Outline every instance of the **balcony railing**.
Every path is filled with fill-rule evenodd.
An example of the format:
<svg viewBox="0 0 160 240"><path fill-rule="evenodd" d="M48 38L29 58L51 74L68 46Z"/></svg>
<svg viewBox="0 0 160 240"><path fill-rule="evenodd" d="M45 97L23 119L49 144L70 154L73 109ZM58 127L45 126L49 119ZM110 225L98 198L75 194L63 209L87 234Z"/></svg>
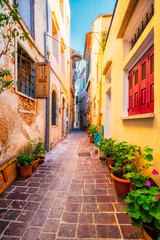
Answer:
<svg viewBox="0 0 160 240"><path fill-rule="evenodd" d="M151 7L151 11L150 14L146 13L146 18L145 23L143 20L141 26L142 27L138 28L138 33L135 34L133 39L131 41L131 49L132 49L140 37L143 32L150 21L152 17L154 14L154 7L152 3Z"/></svg>

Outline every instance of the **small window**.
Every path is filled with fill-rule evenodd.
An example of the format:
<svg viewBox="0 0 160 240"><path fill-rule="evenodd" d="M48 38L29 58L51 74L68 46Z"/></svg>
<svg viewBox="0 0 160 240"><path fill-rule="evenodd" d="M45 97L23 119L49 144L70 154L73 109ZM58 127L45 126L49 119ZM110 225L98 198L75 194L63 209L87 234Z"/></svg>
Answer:
<svg viewBox="0 0 160 240"><path fill-rule="evenodd" d="M153 74L154 72L154 55L153 53L150 57L150 74Z"/></svg>
<svg viewBox="0 0 160 240"><path fill-rule="evenodd" d="M54 90L52 93L52 125L57 125L57 104L56 93Z"/></svg>
<svg viewBox="0 0 160 240"><path fill-rule="evenodd" d="M135 72L135 85L139 84L138 83L138 68Z"/></svg>
<svg viewBox="0 0 160 240"><path fill-rule="evenodd" d="M128 83L129 87L128 104L128 116L140 114L153 113L154 111L154 46L153 44L140 59L137 59L137 62L132 69L129 70ZM135 76L134 78L132 77Z"/></svg>
<svg viewBox="0 0 160 240"><path fill-rule="evenodd" d="M34 30L34 2L36 0L13 0L13 5L18 4L18 10L21 16L31 33L34 38L35 31L34 33Z"/></svg>
<svg viewBox="0 0 160 240"><path fill-rule="evenodd" d="M34 63L33 61L25 51L19 46L18 47L18 54L17 52L18 58L18 64L17 68L18 72L18 80L17 78L18 85L17 90L30 97L34 98L35 96L35 76Z"/></svg>
<svg viewBox="0 0 160 240"><path fill-rule="evenodd" d="M142 80L146 79L146 60L142 65Z"/></svg>

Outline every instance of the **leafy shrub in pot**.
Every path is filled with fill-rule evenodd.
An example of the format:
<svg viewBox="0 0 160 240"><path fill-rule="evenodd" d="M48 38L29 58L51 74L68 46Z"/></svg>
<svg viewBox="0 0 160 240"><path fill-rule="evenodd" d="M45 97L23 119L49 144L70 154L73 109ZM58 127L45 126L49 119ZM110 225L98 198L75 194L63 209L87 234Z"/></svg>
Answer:
<svg viewBox="0 0 160 240"><path fill-rule="evenodd" d="M138 227L138 228L143 226L148 234L151 238L151 239L158 240L158 236L160 236L160 188L155 186L149 186L151 185L149 181L150 180L148 180L145 187L138 189L135 190L129 193L125 200L128 204L128 206L122 210L130 214L131 218L131 224L136 227Z"/></svg>
<svg viewBox="0 0 160 240"><path fill-rule="evenodd" d="M42 139L41 138L37 138L39 139L32 140L31 139L28 143L30 151L30 155L31 154L33 155L35 160L39 159L40 162L44 162L45 157L42 155L46 153L46 148L44 143Z"/></svg>
<svg viewBox="0 0 160 240"><path fill-rule="evenodd" d="M90 142L93 143L94 143L94 133L98 133L97 126L92 124L88 127L88 131L90 136Z"/></svg>
<svg viewBox="0 0 160 240"><path fill-rule="evenodd" d="M127 194L130 190L129 182L133 184L134 188L138 188L142 187L146 185L147 177L144 176L144 172L143 171L149 168L149 167L153 165L149 163L145 163L140 166L138 166L141 159L143 159L149 162L153 160L153 156L152 155L153 149L146 147L143 148L143 155L139 146L133 145L129 145L125 143L122 146L118 156L117 157L117 162L114 166L112 170L113 173L111 175L114 180L116 189L118 194L121 195L120 192L119 187L120 189L119 182L117 187L116 188L117 181L123 182L122 181L122 179L127 180L129 181L125 181L128 185L126 189L126 193L123 193L123 197L127 196ZM121 171L117 170L121 169Z"/></svg>
<svg viewBox="0 0 160 240"><path fill-rule="evenodd" d="M32 172L33 158L31 155L25 154L21 154L23 155L20 155L17 157L18 165L20 169L20 175L25 178L31 176Z"/></svg>

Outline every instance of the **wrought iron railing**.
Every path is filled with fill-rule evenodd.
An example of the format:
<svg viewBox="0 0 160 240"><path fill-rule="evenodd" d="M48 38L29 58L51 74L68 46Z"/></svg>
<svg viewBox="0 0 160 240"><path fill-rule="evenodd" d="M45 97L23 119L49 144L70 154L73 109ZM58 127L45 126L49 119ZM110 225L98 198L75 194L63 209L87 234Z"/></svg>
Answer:
<svg viewBox="0 0 160 240"><path fill-rule="evenodd" d="M146 18L145 23L143 20L141 26L142 27L138 28L138 33L135 34L131 41L131 49L132 49L140 37L143 32L150 21L152 17L154 14L154 6L152 3L151 7L151 11L150 14L146 13Z"/></svg>

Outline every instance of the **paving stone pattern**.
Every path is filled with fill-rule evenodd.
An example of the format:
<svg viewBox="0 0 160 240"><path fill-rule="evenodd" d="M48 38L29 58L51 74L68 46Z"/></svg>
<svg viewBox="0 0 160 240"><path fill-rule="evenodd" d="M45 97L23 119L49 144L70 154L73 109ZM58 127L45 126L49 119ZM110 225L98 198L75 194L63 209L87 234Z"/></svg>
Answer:
<svg viewBox="0 0 160 240"><path fill-rule="evenodd" d="M125 205L124 199L119 198L115 192L114 185L109 172L104 162L101 161L95 153L96 148L93 144L89 143L89 138L85 132L75 131L57 145L53 150L48 153L44 164L40 165L30 178L26 179L18 179L9 187L5 193L0 196L0 240L49 240L98 239L118 239L142 239L140 232L130 224L130 220L127 214L121 211ZM84 154L79 155L79 153L91 153L91 157Z"/></svg>

